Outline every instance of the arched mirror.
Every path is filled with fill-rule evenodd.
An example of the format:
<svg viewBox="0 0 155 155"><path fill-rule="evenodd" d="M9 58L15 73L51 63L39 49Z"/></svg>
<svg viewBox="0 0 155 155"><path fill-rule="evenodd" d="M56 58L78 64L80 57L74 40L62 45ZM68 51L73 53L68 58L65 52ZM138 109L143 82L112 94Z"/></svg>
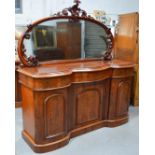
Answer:
<svg viewBox="0 0 155 155"><path fill-rule="evenodd" d="M78 0L75 5L71 8L65 9L61 12L58 13L51 17L44 18L29 25L27 29L19 41L18 47L18 53L22 63L26 66L35 66L42 62L49 61L58 60L62 61L63 60L86 59L99 59L108 60L112 58L111 53L113 46L113 37L110 29L103 24L89 16L87 16L86 12L78 7L79 3L78 4Z"/></svg>

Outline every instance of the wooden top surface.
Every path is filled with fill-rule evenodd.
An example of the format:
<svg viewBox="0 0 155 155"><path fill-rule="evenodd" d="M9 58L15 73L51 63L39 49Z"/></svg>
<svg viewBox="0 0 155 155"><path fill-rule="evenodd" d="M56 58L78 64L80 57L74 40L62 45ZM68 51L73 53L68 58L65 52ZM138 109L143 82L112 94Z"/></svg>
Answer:
<svg viewBox="0 0 155 155"><path fill-rule="evenodd" d="M47 78L61 76L69 75L73 73L74 72L88 72L101 71L110 68L130 68L134 67L134 63L126 61L118 60L107 61L97 60L80 60L82 61L67 62L61 63L63 62L57 63L50 62L43 63L36 67L22 67L18 69L18 73L19 72L25 75L35 78Z"/></svg>

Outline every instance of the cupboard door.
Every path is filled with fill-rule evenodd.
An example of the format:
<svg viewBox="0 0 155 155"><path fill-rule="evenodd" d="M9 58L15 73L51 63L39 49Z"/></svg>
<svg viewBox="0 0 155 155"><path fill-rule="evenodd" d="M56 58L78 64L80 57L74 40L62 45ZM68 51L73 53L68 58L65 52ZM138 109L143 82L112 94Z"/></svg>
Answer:
<svg viewBox="0 0 155 155"><path fill-rule="evenodd" d="M108 80L104 80L106 81L88 83L84 84L74 84L74 86L72 88L72 100L73 118L71 124L72 128L76 128L82 126L96 122L107 118L108 104L108 98L110 81Z"/></svg>
<svg viewBox="0 0 155 155"><path fill-rule="evenodd" d="M63 95L61 94L54 94L50 96L49 96L45 99L44 106L44 110L45 126L45 137L48 138L61 135L64 133L65 129L65 99Z"/></svg>
<svg viewBox="0 0 155 155"><path fill-rule="evenodd" d="M100 93L99 89L93 88L88 89L90 88L86 89L83 89L85 90L79 92L76 97L76 125L78 125L86 123L91 121L95 121L100 119L100 111L101 95L101 91Z"/></svg>
<svg viewBox="0 0 155 155"><path fill-rule="evenodd" d="M111 85L111 93L110 100L109 115L109 119L121 118L121 117L129 115L128 114L128 110L130 99L131 83L131 78L125 78L123 79L113 79Z"/></svg>
<svg viewBox="0 0 155 155"><path fill-rule="evenodd" d="M38 142L43 141L53 141L57 139L59 139L63 137L67 134L68 130L68 94L67 89L59 89L61 90L56 90L41 92L36 92L35 95L35 100L36 106L35 117L40 119L36 119L36 127L37 125L36 132L36 137L38 141Z"/></svg>

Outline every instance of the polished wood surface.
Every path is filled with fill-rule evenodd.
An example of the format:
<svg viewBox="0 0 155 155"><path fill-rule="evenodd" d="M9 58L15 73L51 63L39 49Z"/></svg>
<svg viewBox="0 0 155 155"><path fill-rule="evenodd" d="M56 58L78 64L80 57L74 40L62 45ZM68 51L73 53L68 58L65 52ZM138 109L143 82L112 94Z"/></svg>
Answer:
<svg viewBox="0 0 155 155"><path fill-rule="evenodd" d="M74 73L82 72L86 72L99 71L104 70L110 68L130 68L134 66L134 65L132 62L119 60L105 61L104 61L100 59L87 59L89 60L82 59L78 59L80 60L70 61L62 61L62 64L61 61L56 61L54 64L53 61L40 64L40 66L34 67L21 67L18 71L24 75L30 76L34 78L42 78L62 76L74 74L72 73L76 72Z"/></svg>
<svg viewBox="0 0 155 155"><path fill-rule="evenodd" d="M114 127L122 124L128 121L128 107L129 103L131 82L134 71L134 66L131 62L116 60L112 61L94 60L79 60L68 62L63 61L59 63L50 62L41 64L37 67L25 67L18 69L19 75L19 81L21 85L23 110L23 137L35 152L45 152L53 150L63 146L67 144L71 138L90 131L103 127Z"/></svg>
<svg viewBox="0 0 155 155"><path fill-rule="evenodd" d="M116 31L115 39L115 43L114 58L133 62L136 64L135 71L135 76L133 80L133 88L132 97L132 101L135 106L138 106L139 91L139 87L138 82L139 81L138 76L139 72L138 68L139 60L139 30L138 26L139 18L139 14L137 13L128 13L130 14L125 14L119 15L119 22Z"/></svg>

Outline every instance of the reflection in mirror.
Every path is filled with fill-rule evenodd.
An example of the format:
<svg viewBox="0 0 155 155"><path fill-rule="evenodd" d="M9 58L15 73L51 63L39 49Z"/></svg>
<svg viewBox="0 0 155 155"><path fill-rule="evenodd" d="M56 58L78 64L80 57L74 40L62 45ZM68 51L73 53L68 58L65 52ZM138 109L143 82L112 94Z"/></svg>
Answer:
<svg viewBox="0 0 155 155"><path fill-rule="evenodd" d="M58 19L54 20L51 20L43 22L40 24L34 27L30 33L30 39L24 39L24 47L26 50L27 56L36 55L39 61L54 60L74 59L81 58L102 58L105 53L107 49L107 35L105 31L101 26L89 21L82 20L72 21L69 19Z"/></svg>
<svg viewBox="0 0 155 155"><path fill-rule="evenodd" d="M102 57L105 53L107 49L106 36L107 38L105 30L100 26L94 23L86 21L85 24L85 42L84 46L85 52L85 57L89 57L94 58L92 57L98 58Z"/></svg>

